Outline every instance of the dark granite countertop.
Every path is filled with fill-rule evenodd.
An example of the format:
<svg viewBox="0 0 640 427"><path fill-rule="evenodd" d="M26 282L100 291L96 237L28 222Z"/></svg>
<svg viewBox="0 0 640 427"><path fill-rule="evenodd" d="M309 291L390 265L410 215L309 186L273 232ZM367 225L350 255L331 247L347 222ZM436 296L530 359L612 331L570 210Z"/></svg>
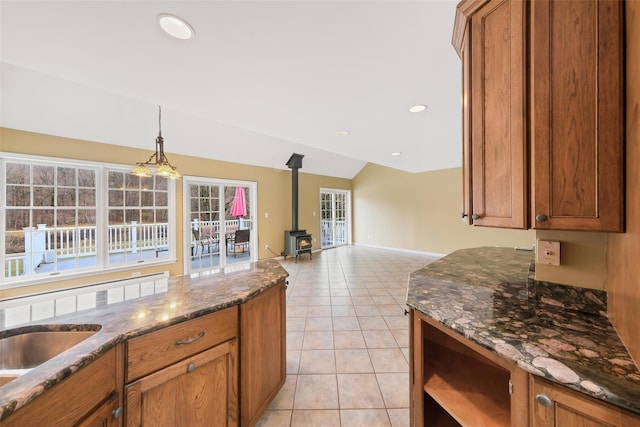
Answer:
<svg viewBox="0 0 640 427"><path fill-rule="evenodd" d="M640 415L640 372L606 316L606 292L534 281L531 275L533 252L518 251L511 248L482 247L457 251L411 274L407 294L408 305L468 339L513 362L526 371L636 413Z"/></svg>
<svg viewBox="0 0 640 427"><path fill-rule="evenodd" d="M184 276L167 279L161 292L150 295L107 304L99 304L94 308L40 321L34 321L14 327L0 328L0 338L31 331L64 329L91 330L100 329L96 334L0 388L0 421L51 387L100 356L120 342L183 321L243 303L285 279L289 273L275 260L262 260L242 268L234 267L222 272L195 278ZM4 313L0 309L0 319Z"/></svg>

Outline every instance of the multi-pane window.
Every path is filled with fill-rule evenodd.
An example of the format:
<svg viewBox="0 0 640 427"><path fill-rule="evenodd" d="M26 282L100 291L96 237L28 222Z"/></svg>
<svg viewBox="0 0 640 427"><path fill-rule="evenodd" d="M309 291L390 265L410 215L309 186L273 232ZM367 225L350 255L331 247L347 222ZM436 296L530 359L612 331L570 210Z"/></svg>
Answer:
<svg viewBox="0 0 640 427"><path fill-rule="evenodd" d="M169 243L168 239L169 221L169 195L167 179L159 176L143 177L138 177L122 171L109 170L107 174L108 178L108 220L109 264L118 264L136 262L146 259L168 256Z"/></svg>
<svg viewBox="0 0 640 427"><path fill-rule="evenodd" d="M130 175L127 170L118 170L94 164L83 164L79 162L49 161L44 159L0 158L0 169L3 182L1 220L3 249L0 255L4 269L0 282L15 283L33 280L43 276L95 271L112 266L120 266L168 256L172 245L169 240L169 186L165 178L140 178Z"/></svg>

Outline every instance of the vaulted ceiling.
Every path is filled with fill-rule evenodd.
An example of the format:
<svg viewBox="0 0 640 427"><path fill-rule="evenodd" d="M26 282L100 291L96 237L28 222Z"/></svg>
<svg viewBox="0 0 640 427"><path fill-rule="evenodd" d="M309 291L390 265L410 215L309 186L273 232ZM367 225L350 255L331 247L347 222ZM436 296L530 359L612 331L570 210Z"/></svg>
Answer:
<svg viewBox="0 0 640 427"><path fill-rule="evenodd" d="M461 65L451 45L455 0L410 1L134 1L97 0L63 1L1 0L0 5L0 57L2 64L0 126L151 150L158 131L157 105L162 105L162 131L167 152L283 169L292 152L305 154L302 172L352 178L368 161L414 173L459 166L461 159ZM173 39L160 29L156 16L161 13L170 13L186 19L195 30L195 37L187 41ZM428 105L422 113L410 113L407 108L418 103Z"/></svg>

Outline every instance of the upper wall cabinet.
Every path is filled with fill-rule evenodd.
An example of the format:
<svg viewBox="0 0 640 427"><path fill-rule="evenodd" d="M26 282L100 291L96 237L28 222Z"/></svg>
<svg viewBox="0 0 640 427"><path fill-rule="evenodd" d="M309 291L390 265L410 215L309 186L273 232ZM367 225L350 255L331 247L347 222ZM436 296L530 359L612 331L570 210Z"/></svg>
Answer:
<svg viewBox="0 0 640 427"><path fill-rule="evenodd" d="M566 230L624 231L623 53L623 4L615 0L531 0L465 0L458 4L453 43L463 61L463 133L464 213L470 224L485 226Z"/></svg>

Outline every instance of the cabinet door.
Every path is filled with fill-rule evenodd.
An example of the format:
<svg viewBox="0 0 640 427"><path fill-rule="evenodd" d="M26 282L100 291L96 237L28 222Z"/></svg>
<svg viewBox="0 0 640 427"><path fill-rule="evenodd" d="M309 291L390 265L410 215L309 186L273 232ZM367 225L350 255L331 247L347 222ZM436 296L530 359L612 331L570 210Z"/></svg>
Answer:
<svg viewBox="0 0 640 427"><path fill-rule="evenodd" d="M525 2L518 0L492 0L475 13L470 19L470 64L463 65L463 70L470 73L471 141L470 157L472 184L472 219L474 225L514 228L527 228L527 164L525 130L525 21Z"/></svg>
<svg viewBox="0 0 640 427"><path fill-rule="evenodd" d="M241 426L250 426L254 425L285 382L286 372L286 333L285 290L284 281L240 306L240 332L241 357L240 368Z"/></svg>
<svg viewBox="0 0 640 427"><path fill-rule="evenodd" d="M113 393L113 395L105 402L93 411L90 415L77 425L77 427L116 427L121 425L122 415L123 408L119 406L119 393Z"/></svg>
<svg viewBox="0 0 640 427"><path fill-rule="evenodd" d="M623 131L623 25L622 12L623 2L615 0L564 0L560 1L531 1L531 83L532 181L532 223L534 228L552 229L607 231L623 231Z"/></svg>
<svg viewBox="0 0 640 427"><path fill-rule="evenodd" d="M238 397L237 388L237 340L233 339L140 379L125 387L126 401L125 417L127 426L168 427L180 427L237 426Z"/></svg>
<svg viewBox="0 0 640 427"><path fill-rule="evenodd" d="M581 395L562 386L554 384L531 375L531 427L640 427L640 418L599 400Z"/></svg>

